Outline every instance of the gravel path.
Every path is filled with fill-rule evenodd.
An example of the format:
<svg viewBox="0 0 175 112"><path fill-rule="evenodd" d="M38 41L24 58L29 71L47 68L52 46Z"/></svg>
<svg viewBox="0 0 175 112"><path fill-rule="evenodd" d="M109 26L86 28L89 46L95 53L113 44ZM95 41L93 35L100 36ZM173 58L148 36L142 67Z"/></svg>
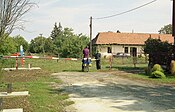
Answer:
<svg viewBox="0 0 175 112"><path fill-rule="evenodd" d="M147 84L122 78L120 76L112 75L109 73L104 73L98 72L94 73L76 72L60 72L62 73L58 73L52 74L56 77L62 79L64 83L63 83L62 87L65 91L66 92L70 94L70 100L74 101L76 103L67 108L67 112L175 112L175 105L174 107L175 99L175 87L167 86L154 86L150 84ZM117 71L118 74L126 74L123 72Z"/></svg>

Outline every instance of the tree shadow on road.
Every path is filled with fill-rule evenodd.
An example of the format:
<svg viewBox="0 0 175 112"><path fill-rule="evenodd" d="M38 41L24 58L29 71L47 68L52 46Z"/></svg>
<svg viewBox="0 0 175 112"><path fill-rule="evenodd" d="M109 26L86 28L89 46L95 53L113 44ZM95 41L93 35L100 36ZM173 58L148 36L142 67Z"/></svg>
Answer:
<svg viewBox="0 0 175 112"><path fill-rule="evenodd" d="M175 100L175 88L169 86L149 87L142 86L136 85L131 85L119 84L109 83L111 84L97 85L90 85L86 84L82 85L77 85L65 86L64 89L65 92L71 94L75 94L76 97L74 98L99 98L105 100L111 100L116 104L120 104L124 103L126 104L120 105L111 105L112 108L115 108L120 109L124 111L139 111L152 112L159 111L166 112L166 110L170 109L174 109L175 112L175 108L174 104ZM132 103L127 104L125 103L127 101L132 101Z"/></svg>

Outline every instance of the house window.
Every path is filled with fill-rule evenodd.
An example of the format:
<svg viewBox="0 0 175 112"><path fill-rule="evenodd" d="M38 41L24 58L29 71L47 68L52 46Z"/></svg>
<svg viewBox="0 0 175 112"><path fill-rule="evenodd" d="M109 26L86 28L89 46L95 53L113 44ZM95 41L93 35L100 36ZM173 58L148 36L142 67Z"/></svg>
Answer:
<svg viewBox="0 0 175 112"><path fill-rule="evenodd" d="M108 53L112 53L112 47L108 47L107 51Z"/></svg>
<svg viewBox="0 0 175 112"><path fill-rule="evenodd" d="M124 49L126 54L127 52L128 54L128 47L126 47Z"/></svg>

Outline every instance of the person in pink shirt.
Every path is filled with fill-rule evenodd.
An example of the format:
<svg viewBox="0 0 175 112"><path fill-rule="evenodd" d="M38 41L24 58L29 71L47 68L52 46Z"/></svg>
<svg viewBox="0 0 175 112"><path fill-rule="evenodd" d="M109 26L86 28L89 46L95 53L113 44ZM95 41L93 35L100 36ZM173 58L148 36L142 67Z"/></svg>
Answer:
<svg viewBox="0 0 175 112"><path fill-rule="evenodd" d="M89 50L87 45L83 50L83 54L82 67L82 71L84 71L84 64L88 62L89 54ZM85 61L84 58L87 58Z"/></svg>
<svg viewBox="0 0 175 112"><path fill-rule="evenodd" d="M89 56L89 50L87 45L83 50L83 56L84 54L83 58L88 58Z"/></svg>

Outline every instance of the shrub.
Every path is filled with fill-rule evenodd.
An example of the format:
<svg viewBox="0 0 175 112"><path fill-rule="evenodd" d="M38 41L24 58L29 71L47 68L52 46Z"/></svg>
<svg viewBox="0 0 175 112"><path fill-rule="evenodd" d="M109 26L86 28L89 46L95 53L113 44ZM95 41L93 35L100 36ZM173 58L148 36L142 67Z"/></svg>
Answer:
<svg viewBox="0 0 175 112"><path fill-rule="evenodd" d="M172 75L175 75L175 61L173 59L171 62L170 70Z"/></svg>
<svg viewBox="0 0 175 112"><path fill-rule="evenodd" d="M154 78L163 78L161 79L166 78L165 74L163 72L159 71L154 71L153 73L152 71L151 77Z"/></svg>
<svg viewBox="0 0 175 112"><path fill-rule="evenodd" d="M155 64L152 69L152 72L157 71L159 71L163 73L164 71L160 65L159 64Z"/></svg>

